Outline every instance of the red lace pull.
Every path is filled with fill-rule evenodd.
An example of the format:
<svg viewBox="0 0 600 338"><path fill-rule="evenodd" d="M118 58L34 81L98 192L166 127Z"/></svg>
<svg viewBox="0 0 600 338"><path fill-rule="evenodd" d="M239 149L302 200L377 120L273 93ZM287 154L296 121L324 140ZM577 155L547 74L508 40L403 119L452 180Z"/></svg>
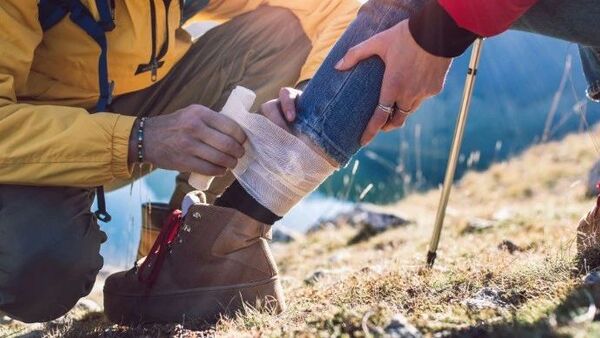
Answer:
<svg viewBox="0 0 600 338"><path fill-rule="evenodd" d="M138 279L142 284L146 284L148 292L152 288L158 277L163 263L172 243L175 239L183 222L182 210L174 210L162 228L148 255L138 269ZM146 274L146 270L150 271Z"/></svg>

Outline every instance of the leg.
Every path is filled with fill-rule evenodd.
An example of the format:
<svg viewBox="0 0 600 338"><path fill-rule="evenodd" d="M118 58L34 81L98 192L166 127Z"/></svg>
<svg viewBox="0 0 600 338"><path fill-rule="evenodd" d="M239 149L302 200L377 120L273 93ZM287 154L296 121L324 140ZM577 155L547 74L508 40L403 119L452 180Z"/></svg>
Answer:
<svg viewBox="0 0 600 338"><path fill-rule="evenodd" d="M384 70L384 64L379 58L373 57L361 63L349 72L339 72L334 69L334 65L341 59L348 49L407 18L426 2L419 0L405 0L403 1L371 1L364 5L356 19L334 47L314 77L310 82L297 104L297 119L292 127L294 134L302 143L295 142L288 137L281 136L281 142L272 145L274 149L266 149L264 145L270 143L259 138L278 134L278 128L273 127L271 132L255 136L258 140L252 142L259 144L250 156L255 161L241 172L236 174L239 182L252 198L278 216L282 216L303 197L314 189L333 172L334 167L327 165L332 162L343 165L360 149L360 138L378 102ZM215 204L235 208L253 217L247 209L241 210L239 205L245 205L246 197L238 198L239 192L229 194L229 189ZM249 124L246 127L248 135L253 134L252 128L259 129ZM264 174L260 174L260 168L267 168L271 170L263 170ZM305 143L310 149L303 147ZM325 161L318 157L323 156ZM253 171L254 164L257 169Z"/></svg>
<svg viewBox="0 0 600 338"><path fill-rule="evenodd" d="M101 243L106 240L106 235L100 230L90 210L93 199L93 191L75 188L41 187L2 185L0 189L0 310L14 318L26 322L40 322L52 320L64 314L71 309L80 298L87 295L91 290L98 272L104 263L99 253Z"/></svg>
<svg viewBox="0 0 600 338"><path fill-rule="evenodd" d="M295 134L304 139L308 138L315 145L322 150L327 157L342 165L346 164L361 147L360 138L378 102L385 66L379 57L372 57L357 65L352 71L340 72L334 69L334 65L344 56L348 49L407 18L423 6L427 2L422 0L372 1L366 3L361 9L356 19L333 48L315 76L309 83L297 105L297 120L293 127Z"/></svg>
<svg viewBox="0 0 600 338"><path fill-rule="evenodd" d="M172 112L193 104L201 104L218 111L222 108L232 89L239 85L252 89L257 95L256 105L276 97L281 87L295 85L302 67L311 48L310 40L306 36L298 20L289 10L273 7L263 6L254 11L240 16L211 30L197 40L186 55L162 81L147 89L118 97L112 106L115 112L132 115L153 116ZM187 184L188 175L184 174L177 178L177 186L172 199L172 207L179 207L184 195L193 189ZM234 179L229 175L215 180L213 186L209 189L207 198L209 202L222 192Z"/></svg>

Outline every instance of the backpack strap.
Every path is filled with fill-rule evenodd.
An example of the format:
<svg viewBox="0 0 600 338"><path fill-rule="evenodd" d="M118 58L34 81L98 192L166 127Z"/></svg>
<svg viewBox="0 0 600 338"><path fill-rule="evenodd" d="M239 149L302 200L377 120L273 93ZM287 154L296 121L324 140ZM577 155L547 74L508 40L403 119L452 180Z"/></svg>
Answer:
<svg viewBox="0 0 600 338"><path fill-rule="evenodd" d="M182 23L186 21L202 10L202 9L208 5L209 0L180 0L180 6L182 9Z"/></svg>
<svg viewBox="0 0 600 338"><path fill-rule="evenodd" d="M39 21L44 32L50 29L64 18L68 13L68 1L62 1L58 0L54 1L46 0L40 0L38 4L38 11Z"/></svg>
<svg viewBox="0 0 600 338"><path fill-rule="evenodd" d="M100 0L96 0L96 7L99 13L100 17L100 21L98 22L102 28L106 31L112 31L115 27L114 16L115 0ZM109 7L109 1L111 2Z"/></svg>
<svg viewBox="0 0 600 338"><path fill-rule="evenodd" d="M42 0L38 3L39 15L39 20L43 31L47 31L63 19L68 13L71 20L91 37L100 46L100 53L98 61L99 89L99 99L97 103L95 111L105 111L112 101L112 94L114 83L108 79L107 46L106 32L114 29L115 27L112 8L114 8L114 0L96 0L96 6L100 16L100 21L96 21L88 9L82 4L80 0Z"/></svg>
<svg viewBox="0 0 600 338"><path fill-rule="evenodd" d="M91 37L100 46L100 54L98 60L98 70L100 95L96 107L96 111L106 111L112 100L112 89L113 83L108 78L108 70L107 53L108 49L106 36L104 27L102 26L101 22L97 22L87 8L78 0L72 0L70 8L70 19ZM97 3L107 1L105 0L97 0Z"/></svg>
<svg viewBox="0 0 600 338"><path fill-rule="evenodd" d="M47 31L58 23L68 14L71 20L84 31L97 43L100 48L100 54L98 59L99 97L95 110L97 112L106 111L112 100L112 93L114 86L114 82L108 79L107 45L106 32L115 28L113 13L110 8L115 6L113 0L96 0L96 6L100 16L100 21L96 21L88 9L82 4L80 0L41 0L38 4L39 20L43 31ZM94 213L98 219L104 222L109 222L111 217L106 210L103 186L96 187L98 198L98 210ZM108 1L111 1L111 6L109 7Z"/></svg>

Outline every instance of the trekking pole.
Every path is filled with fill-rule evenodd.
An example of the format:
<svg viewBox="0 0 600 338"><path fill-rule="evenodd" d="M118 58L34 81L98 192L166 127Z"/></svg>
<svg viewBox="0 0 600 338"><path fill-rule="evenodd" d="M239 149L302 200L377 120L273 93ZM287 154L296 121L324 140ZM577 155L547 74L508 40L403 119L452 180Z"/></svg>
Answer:
<svg viewBox="0 0 600 338"><path fill-rule="evenodd" d="M451 147L441 195L435 220L433 233L431 238L427 255L427 266L432 267L437 256L437 251L439 243L447 206L454 178L463 137L474 85L477 74L477 70L480 58L483 41L483 38L478 38L475 42L473 46L468 68L462 100Z"/></svg>

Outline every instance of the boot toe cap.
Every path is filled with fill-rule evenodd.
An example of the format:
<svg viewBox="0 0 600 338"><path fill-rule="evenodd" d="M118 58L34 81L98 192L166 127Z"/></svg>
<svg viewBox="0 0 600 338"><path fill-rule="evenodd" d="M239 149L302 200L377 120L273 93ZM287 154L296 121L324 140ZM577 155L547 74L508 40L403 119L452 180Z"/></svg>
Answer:
<svg viewBox="0 0 600 338"><path fill-rule="evenodd" d="M105 297L110 294L129 295L134 295L141 294L144 289L142 284L138 280L137 275L131 270L127 271L123 271L112 274L107 278L105 282L104 289Z"/></svg>

